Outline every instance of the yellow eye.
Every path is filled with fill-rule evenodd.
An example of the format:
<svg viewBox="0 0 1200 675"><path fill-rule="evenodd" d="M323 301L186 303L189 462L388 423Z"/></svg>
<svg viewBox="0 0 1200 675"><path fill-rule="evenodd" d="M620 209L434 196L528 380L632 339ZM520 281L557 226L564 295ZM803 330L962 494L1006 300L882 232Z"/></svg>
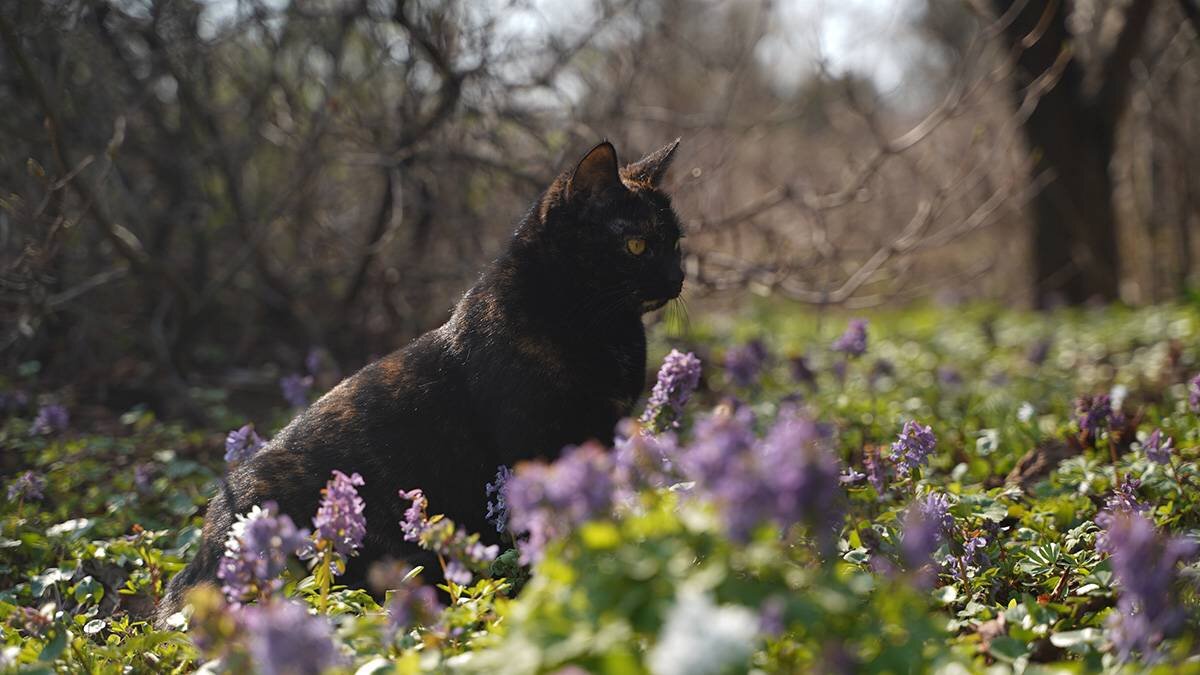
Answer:
<svg viewBox="0 0 1200 675"><path fill-rule="evenodd" d="M646 239L634 237L627 239L626 244L627 250L632 254L636 256L643 254L646 248Z"/></svg>

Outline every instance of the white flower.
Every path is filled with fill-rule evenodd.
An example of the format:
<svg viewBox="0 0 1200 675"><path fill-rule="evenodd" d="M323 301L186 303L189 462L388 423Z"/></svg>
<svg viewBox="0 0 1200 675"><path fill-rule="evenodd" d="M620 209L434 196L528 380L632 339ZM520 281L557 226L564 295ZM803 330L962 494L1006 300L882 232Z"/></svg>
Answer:
<svg viewBox="0 0 1200 675"><path fill-rule="evenodd" d="M650 670L656 675L703 675L745 670L747 661L756 645L759 621L756 613L742 606L730 605L719 607L705 594L694 591L681 591L670 611L658 640L648 656Z"/></svg>
<svg viewBox="0 0 1200 675"><path fill-rule="evenodd" d="M1036 411L1032 404L1028 402L1023 402L1019 408L1017 414L1018 420L1026 424L1032 419Z"/></svg>

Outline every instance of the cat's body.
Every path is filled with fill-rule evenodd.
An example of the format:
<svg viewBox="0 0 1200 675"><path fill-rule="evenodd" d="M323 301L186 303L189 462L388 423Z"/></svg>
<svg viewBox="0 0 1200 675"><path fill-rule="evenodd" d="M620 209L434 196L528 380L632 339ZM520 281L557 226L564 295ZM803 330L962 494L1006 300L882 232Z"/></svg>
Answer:
<svg viewBox="0 0 1200 675"><path fill-rule="evenodd" d="M457 305L447 323L349 377L298 416L265 447L230 472L221 492L210 503L200 548L194 561L172 580L158 613L160 620L181 608L184 593L198 583L213 582L228 531L236 515L271 499L301 527L308 524L317 507L321 488L335 469L362 474L367 527L363 550L351 562L350 578L359 577L368 563L386 556L409 557L415 550L404 542L399 524L409 503L397 496L401 489L422 488L434 513L444 513L470 531L495 534L486 520L485 486L499 467L527 459L556 456L563 446L594 438L610 442L615 423L631 411L644 386L646 346L641 314L678 295L683 280L678 248L679 226L666 198L655 187L669 164L674 144L618 172L614 150L606 142L591 151L574 171L560 177L523 220L506 252L491 265ZM628 250L612 252L614 242Z"/></svg>

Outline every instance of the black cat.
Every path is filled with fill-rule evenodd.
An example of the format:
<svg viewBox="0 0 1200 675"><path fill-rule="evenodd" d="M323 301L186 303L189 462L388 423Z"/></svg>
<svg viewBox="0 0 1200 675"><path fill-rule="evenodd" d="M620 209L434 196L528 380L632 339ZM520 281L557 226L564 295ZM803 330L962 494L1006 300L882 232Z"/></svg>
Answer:
<svg viewBox="0 0 1200 675"><path fill-rule="evenodd" d="M308 525L317 508L321 489L334 469L362 474L367 527L363 550L351 562L350 579L379 557L412 555L415 549L404 543L399 524L409 503L398 496L400 489L423 488L433 513L443 513L472 532L487 533L485 485L500 466L538 457L555 457L564 446L594 438L610 444L616 422L630 413L645 384L646 342L641 316L678 296L682 287L680 228L667 196L658 189L678 144L677 140L637 162L620 169L614 147L606 141L591 149L574 170L560 175L525 216L506 249L458 303L447 323L347 378L301 414L253 457L234 468L209 506L202 541L195 559L171 581L158 611L160 621L180 609L185 592L198 583L213 582L234 516L271 499L300 526Z"/></svg>

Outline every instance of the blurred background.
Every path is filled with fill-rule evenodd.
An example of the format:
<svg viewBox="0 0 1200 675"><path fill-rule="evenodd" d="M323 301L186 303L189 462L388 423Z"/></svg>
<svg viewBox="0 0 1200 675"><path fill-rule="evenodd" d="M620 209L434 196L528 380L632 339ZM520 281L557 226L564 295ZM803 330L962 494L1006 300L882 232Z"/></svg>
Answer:
<svg viewBox="0 0 1200 675"><path fill-rule="evenodd" d="M168 415L202 416L197 391L277 389L279 376L294 372L333 378L439 324L550 179L605 137L628 162L679 136L684 139L667 186L687 229L688 303L691 314L735 311L753 297L828 310L982 301L1035 309L1102 303L1152 304L1192 296L1200 280L1200 4L1193 0L443 0L9 0L0 7L0 358L4 372L72 385L77 398L115 408L151 400Z"/></svg>

